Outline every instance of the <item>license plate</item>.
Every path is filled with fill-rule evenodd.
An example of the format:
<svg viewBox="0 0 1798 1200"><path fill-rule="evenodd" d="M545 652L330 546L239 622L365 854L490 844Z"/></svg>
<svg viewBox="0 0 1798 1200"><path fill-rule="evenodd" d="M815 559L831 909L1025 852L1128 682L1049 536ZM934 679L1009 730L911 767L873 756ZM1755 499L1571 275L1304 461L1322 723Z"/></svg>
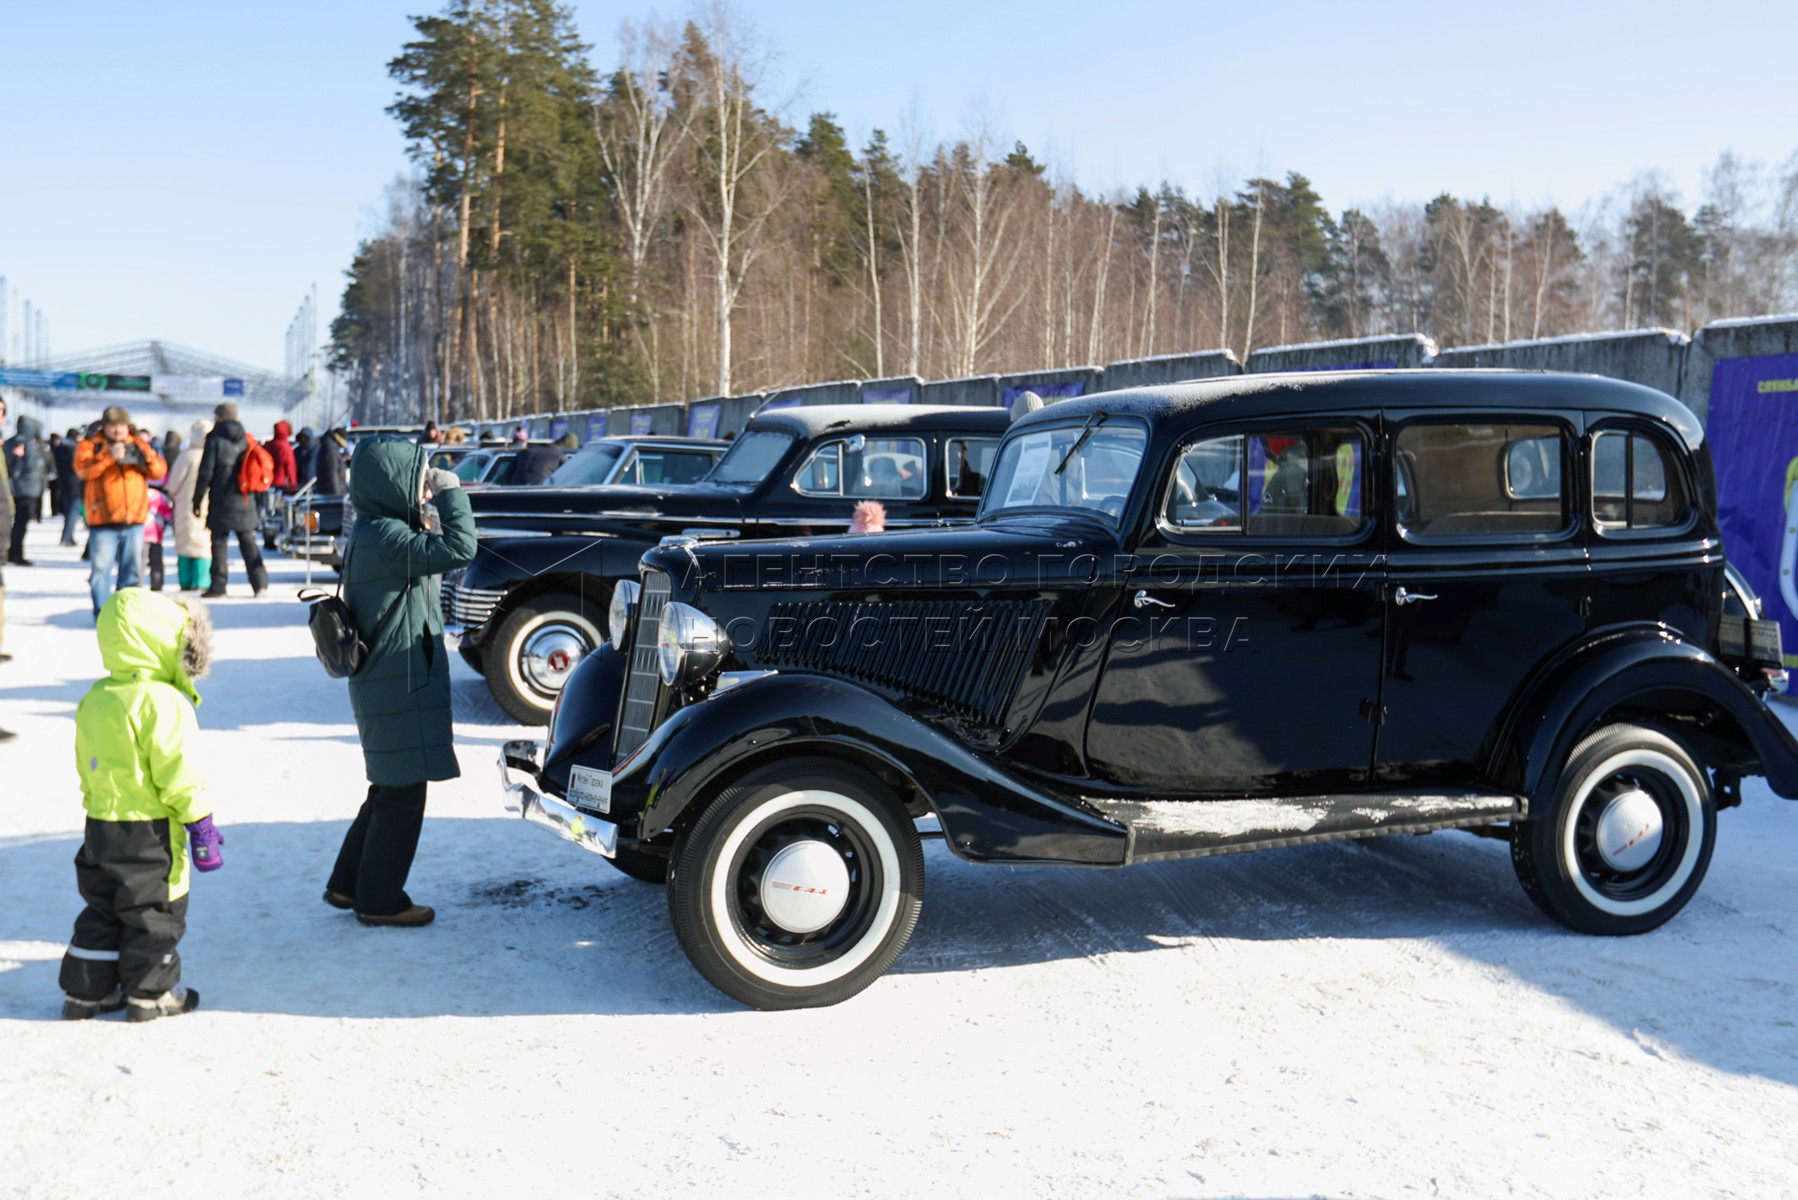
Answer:
<svg viewBox="0 0 1798 1200"><path fill-rule="evenodd" d="M570 780L567 798L569 802L578 806L609 814L613 776L611 772L576 766L572 766L570 774Z"/></svg>

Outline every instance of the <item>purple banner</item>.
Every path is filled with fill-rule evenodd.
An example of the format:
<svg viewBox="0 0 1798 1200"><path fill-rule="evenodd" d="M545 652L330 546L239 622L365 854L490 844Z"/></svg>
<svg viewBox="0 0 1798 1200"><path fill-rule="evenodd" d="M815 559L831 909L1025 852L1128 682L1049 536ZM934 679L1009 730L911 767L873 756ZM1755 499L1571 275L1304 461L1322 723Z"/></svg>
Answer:
<svg viewBox="0 0 1798 1200"><path fill-rule="evenodd" d="M649 412L633 412L630 417L630 434L635 435L648 435L653 433L653 414Z"/></svg>
<svg viewBox="0 0 1798 1200"><path fill-rule="evenodd" d="M1065 399L1078 397L1084 394L1085 380L1075 380L1073 381L1049 382L1006 387L1001 390L1000 407L1009 408L1015 400L1025 392L1032 392L1046 402L1058 399Z"/></svg>
<svg viewBox="0 0 1798 1200"><path fill-rule="evenodd" d="M586 440L590 441L606 436L608 425L608 414L601 413L587 416L587 435Z"/></svg>
<svg viewBox="0 0 1798 1200"><path fill-rule="evenodd" d="M1712 375L1707 432L1717 480L1719 515L1727 556L1761 596L1768 617L1780 621L1788 666L1798 666L1798 624L1798 593L1793 572L1798 566L1798 537L1788 533L1798 515L1792 510L1798 486L1798 354L1723 359L1717 362Z"/></svg>
<svg viewBox="0 0 1798 1200"><path fill-rule="evenodd" d="M911 402L912 389L908 387L890 387L886 388L864 388L861 392L861 402L865 404L888 403L907 404Z"/></svg>
<svg viewBox="0 0 1798 1200"><path fill-rule="evenodd" d="M717 437L721 411L720 406L716 403L689 405L686 436L711 439Z"/></svg>

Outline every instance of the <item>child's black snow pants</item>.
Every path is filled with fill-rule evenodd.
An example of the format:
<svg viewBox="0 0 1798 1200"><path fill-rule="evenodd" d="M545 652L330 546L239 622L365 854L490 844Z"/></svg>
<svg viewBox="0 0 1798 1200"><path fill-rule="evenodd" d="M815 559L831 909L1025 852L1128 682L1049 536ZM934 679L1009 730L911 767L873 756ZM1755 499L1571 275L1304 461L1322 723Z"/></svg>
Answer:
<svg viewBox="0 0 1798 1200"><path fill-rule="evenodd" d="M170 898L175 842L169 821L104 821L88 818L84 842L75 857L77 885L86 906L76 919L73 936L61 965L60 984L67 995L99 999L121 986L126 995L152 999L175 986L180 979L179 941L184 932L188 897Z"/></svg>

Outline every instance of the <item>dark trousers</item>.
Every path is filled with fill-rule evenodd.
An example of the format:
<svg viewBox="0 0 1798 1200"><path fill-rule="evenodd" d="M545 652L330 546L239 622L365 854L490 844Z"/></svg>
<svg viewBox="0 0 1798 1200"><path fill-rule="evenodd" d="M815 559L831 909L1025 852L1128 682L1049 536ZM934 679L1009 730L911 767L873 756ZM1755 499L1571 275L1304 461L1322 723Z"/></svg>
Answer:
<svg viewBox="0 0 1798 1200"><path fill-rule="evenodd" d="M146 552L151 591L163 591L165 578L165 563L162 544L158 542L147 543Z"/></svg>
<svg viewBox="0 0 1798 1200"><path fill-rule="evenodd" d="M404 911L413 904L405 889L422 827L426 802L426 782L399 787L370 784L366 799L345 836L327 887L331 890L354 898L356 912L387 917Z"/></svg>
<svg viewBox="0 0 1798 1200"><path fill-rule="evenodd" d="M160 995L180 982L180 962L177 945L185 930L187 896L171 900L169 880L174 844L170 821L101 821L89 818L82 846L75 856L77 886L86 905L76 920L73 935L60 969L60 985L67 994L98 999L121 987L128 996L148 998Z"/></svg>
<svg viewBox="0 0 1798 1200"><path fill-rule="evenodd" d="M8 560L14 562L22 559L27 523L37 518L39 504L36 498L28 496L15 497L15 509L8 550Z"/></svg>
<svg viewBox="0 0 1798 1200"><path fill-rule="evenodd" d="M235 533L251 587L255 593L267 588L268 579L257 534L251 531ZM232 531L211 530L211 577L209 590L221 594L227 589L229 541Z"/></svg>

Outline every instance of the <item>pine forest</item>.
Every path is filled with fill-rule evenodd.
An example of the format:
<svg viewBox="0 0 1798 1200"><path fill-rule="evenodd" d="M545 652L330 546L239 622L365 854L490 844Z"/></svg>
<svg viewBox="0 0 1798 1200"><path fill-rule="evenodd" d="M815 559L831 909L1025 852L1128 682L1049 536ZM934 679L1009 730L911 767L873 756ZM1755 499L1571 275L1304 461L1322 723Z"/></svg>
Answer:
<svg viewBox="0 0 1798 1200"><path fill-rule="evenodd" d="M331 362L361 420L470 419L764 391L828 380L1021 371L1218 348L1234 351L1323 339L1420 331L1446 347L1656 325L1690 331L1708 320L1798 309L1798 157L1775 169L1724 154L1706 174L1702 200L1689 213L1656 173L1642 174L1573 214L1450 195L1331 211L1303 174L1247 179L1201 195L1161 182L1124 194L1092 194L998 130L976 123L949 142L877 130L858 148L832 112L797 114L778 92L769 48L722 2L679 24L628 24L604 53L582 42L568 13L550 0L455 0L438 15L412 18L416 35L389 64L414 169L388 189L379 229L357 249L331 332Z"/></svg>

